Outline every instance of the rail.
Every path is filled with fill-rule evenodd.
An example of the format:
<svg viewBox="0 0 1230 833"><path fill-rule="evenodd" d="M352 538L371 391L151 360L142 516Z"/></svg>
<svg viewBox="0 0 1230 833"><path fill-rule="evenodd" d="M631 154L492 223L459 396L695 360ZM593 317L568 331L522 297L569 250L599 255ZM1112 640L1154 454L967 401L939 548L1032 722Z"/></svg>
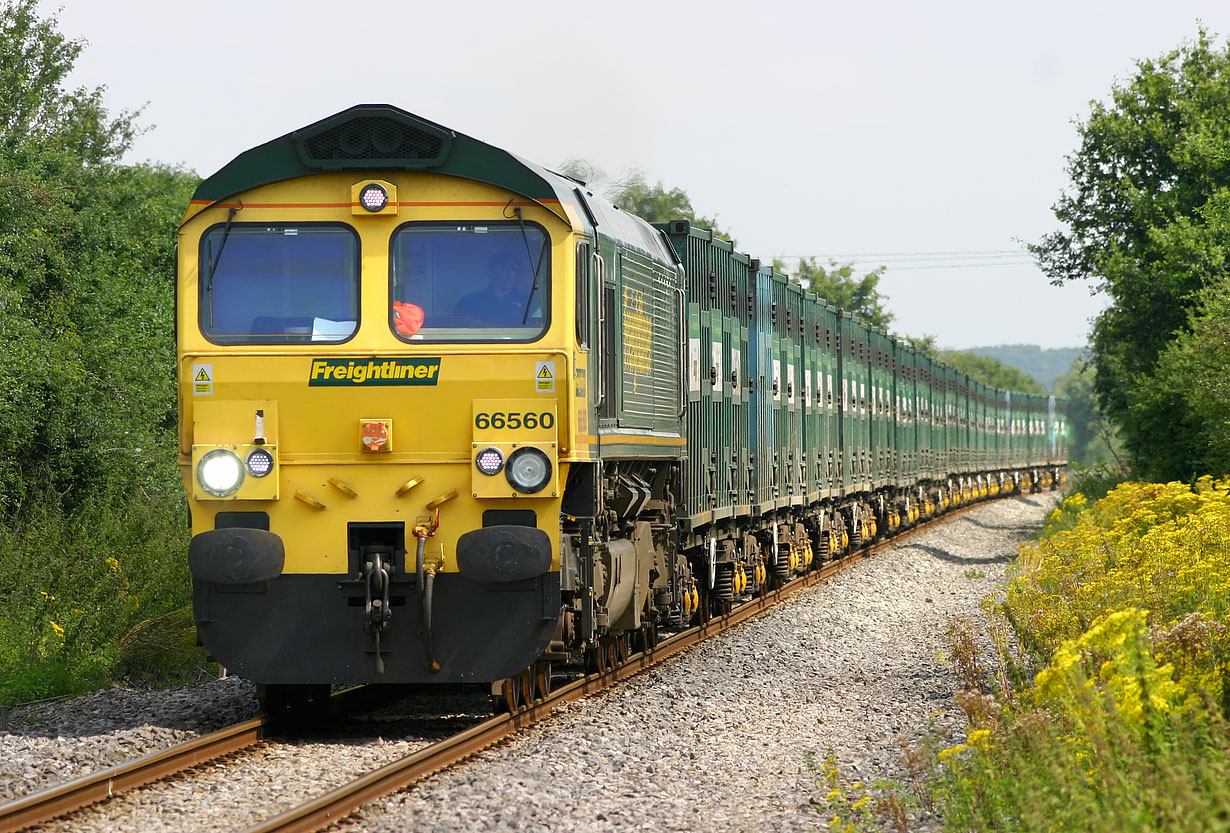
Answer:
<svg viewBox="0 0 1230 833"><path fill-rule="evenodd" d="M887 547L895 545L935 523L951 520L978 506L980 501L949 510L938 517L920 522L898 534L820 567L705 623L670 636L656 646L633 654L609 671L590 674L560 688L520 712L501 715L372 772L315 799L246 829L243 833L310 833L335 823L367 803L404 788L506 738L513 733L550 717L559 706L599 692L699 643L713 635L768 610L796 592L817 583Z"/></svg>
<svg viewBox="0 0 1230 833"><path fill-rule="evenodd" d="M581 677L514 713L499 715L372 772L304 804L281 813L247 829L244 833L302 833L321 829L371 801L406 787L552 715L559 706L597 693L770 608L794 594L934 524L952 520L984 501L974 501L920 522L892 536L811 571L703 623L667 637L652 647L631 654L610 668ZM175 746L21 798L0 806L0 833L15 833L126 791L172 776L204 762L242 750L264 739L270 721L261 716ZM366 699L370 693L360 686L333 695L342 703Z"/></svg>
<svg viewBox="0 0 1230 833"><path fill-rule="evenodd" d="M111 767L52 788L23 797L0 807L0 833L12 833L74 811L109 797L168 777L202 763L252 746L263 738L267 722L262 716L231 726L162 751Z"/></svg>

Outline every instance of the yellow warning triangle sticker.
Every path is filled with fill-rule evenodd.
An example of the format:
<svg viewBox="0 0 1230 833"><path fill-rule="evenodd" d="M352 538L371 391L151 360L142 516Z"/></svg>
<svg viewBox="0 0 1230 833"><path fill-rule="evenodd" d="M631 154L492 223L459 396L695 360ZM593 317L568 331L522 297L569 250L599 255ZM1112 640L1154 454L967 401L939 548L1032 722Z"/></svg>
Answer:
<svg viewBox="0 0 1230 833"><path fill-rule="evenodd" d="M551 370L548 365L543 365L539 373L537 378L544 379L548 379L552 378Z"/></svg>
<svg viewBox="0 0 1230 833"><path fill-rule="evenodd" d="M210 381L209 377L205 369L202 368L198 373L194 380L199 382L202 381Z"/></svg>

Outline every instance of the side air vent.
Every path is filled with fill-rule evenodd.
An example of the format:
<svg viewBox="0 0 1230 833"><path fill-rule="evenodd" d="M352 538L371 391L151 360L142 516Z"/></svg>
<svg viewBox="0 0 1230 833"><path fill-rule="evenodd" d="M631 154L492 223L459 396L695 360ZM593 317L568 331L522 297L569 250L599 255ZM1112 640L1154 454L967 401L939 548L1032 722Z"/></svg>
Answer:
<svg viewBox="0 0 1230 833"><path fill-rule="evenodd" d="M410 117L379 114L366 114L353 110L294 133L294 137L304 165L327 170L354 168L420 169L437 166L445 160L449 152L454 133Z"/></svg>

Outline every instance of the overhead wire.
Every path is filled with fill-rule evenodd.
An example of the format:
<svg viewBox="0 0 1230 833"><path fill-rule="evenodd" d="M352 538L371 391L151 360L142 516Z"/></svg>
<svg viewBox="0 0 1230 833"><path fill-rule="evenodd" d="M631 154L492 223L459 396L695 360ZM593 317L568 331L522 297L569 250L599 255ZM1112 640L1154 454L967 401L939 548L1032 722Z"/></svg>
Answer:
<svg viewBox="0 0 1230 833"><path fill-rule="evenodd" d="M1009 250L956 250L946 251L940 250L905 252L859 252L840 254L808 255L780 255L784 257L903 257L930 256L980 256L1021 255L1026 253L1016 248Z"/></svg>
<svg viewBox="0 0 1230 833"><path fill-rule="evenodd" d="M828 263L853 263L860 268L873 268L883 265L895 271L907 271L914 270L1032 266L1036 263L1029 254L1021 250L952 250L946 251L827 253L800 255L778 254L777 259L797 261L807 259Z"/></svg>

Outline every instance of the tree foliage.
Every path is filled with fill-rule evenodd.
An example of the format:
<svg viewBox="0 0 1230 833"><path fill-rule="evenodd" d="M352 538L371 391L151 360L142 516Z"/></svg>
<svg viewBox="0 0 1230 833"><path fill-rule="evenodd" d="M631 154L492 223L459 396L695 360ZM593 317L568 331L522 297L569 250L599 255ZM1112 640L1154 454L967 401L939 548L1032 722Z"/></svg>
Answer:
<svg viewBox="0 0 1230 833"><path fill-rule="evenodd" d="M1189 326L1163 348L1154 371L1131 399L1131 423L1153 438L1154 454L1166 462L1165 475L1189 481L1205 472L1230 473L1230 301L1230 278L1224 278L1199 292L1194 306L1189 313Z"/></svg>
<svg viewBox="0 0 1230 833"><path fill-rule="evenodd" d="M819 263L818 258L805 257L800 259L796 267L790 274L792 280L815 293L829 303L853 313L868 322L882 329L887 329L894 316L886 308L887 299L878 291L878 284L887 267L881 266L871 270L860 277L856 276L853 263L840 264L830 260L827 267ZM774 260L774 268L784 273L787 269L782 261Z"/></svg>
<svg viewBox="0 0 1230 833"><path fill-rule="evenodd" d="M1109 103L1093 102L1089 118L1079 126L1080 148L1067 162L1071 188L1061 196L1053 210L1065 228L1044 237L1029 248L1055 284L1084 279L1109 295L1111 304L1095 321L1092 340L1096 393L1105 412L1121 426L1125 445L1142 475L1164 479L1187 476L1198 449L1198 426L1185 427L1183 410L1164 407L1155 394L1168 386L1159 362L1172 340L1191 329L1190 311L1200 302L1202 288L1221 280L1230 266L1230 48L1217 46L1203 28L1195 39L1155 60L1140 61L1132 78L1113 86ZM1168 425L1188 439L1161 442Z"/></svg>
<svg viewBox="0 0 1230 833"><path fill-rule="evenodd" d="M905 337L902 338L934 359L948 364L978 381L1004 390L1045 395L1048 391L1034 378L1020 368L1004 363L998 359L967 351L939 349L936 345L936 336L927 335L921 338Z"/></svg>
<svg viewBox="0 0 1230 833"><path fill-rule="evenodd" d="M189 196L196 178L172 169L119 165L111 161L132 129L125 117L110 121L103 110L80 102L97 102L98 90L59 95L56 86L41 91L47 102L28 119L11 120L0 138L0 324L7 341L0 358L0 506L12 508L24 501L32 483L51 488L69 500L119 478L132 488L144 487L158 467L149 465L152 454L167 463L166 439L175 422L172 261L175 218ZM31 62L45 59L46 23L26 25L34 4L25 1L0 11L0 37L24 37L28 41L0 45L6 55L26 55ZM6 65L0 99L20 97L9 85L26 85L31 77L54 78L68 70ZM174 471L163 468L161 480L170 480Z"/></svg>
<svg viewBox="0 0 1230 833"><path fill-rule="evenodd" d="M1056 379L1054 390L1056 395L1065 398L1067 405L1067 420L1070 428L1069 447L1069 458L1075 463L1086 468L1107 468L1117 471L1121 471L1120 444L1115 427L1106 417L1099 406L1094 390L1094 369L1087 360L1078 359L1073 361L1069 371Z"/></svg>
<svg viewBox="0 0 1230 833"><path fill-rule="evenodd" d="M977 380L1004 390L1045 395L1047 391L1036 379L1018 368L1006 364L996 359L963 351L941 351L938 358Z"/></svg>
<svg viewBox="0 0 1230 833"><path fill-rule="evenodd" d="M1009 391L1039 394L1046 394L1047 390L1038 380L1024 370L993 357L970 351L946 350L938 348L936 335L927 334L920 337L898 335L894 336L909 344L934 359L951 365L975 379L984 383Z"/></svg>
<svg viewBox="0 0 1230 833"><path fill-rule="evenodd" d="M0 331L5 335L0 357L0 593L9 603L0 626L0 703L75 691L104 681L120 637L138 620L183 606L188 596L184 496L177 468L174 318L174 243L177 220L198 179L192 174L164 167L121 164L121 157L137 130L133 114L109 115L101 88L68 90L63 85L83 44L62 37L53 18L39 19L34 0L0 0Z"/></svg>
<svg viewBox="0 0 1230 833"><path fill-rule="evenodd" d="M584 159L573 158L566 161L560 168L563 173L585 183L622 210L634 214L651 223L662 223L686 218L694 226L713 230L715 235L737 245L736 239L719 226L716 217L711 218L697 213L687 193L680 188L669 188L660 180L650 184L643 169L635 168L624 171L619 177L612 179L603 169Z"/></svg>
<svg viewBox="0 0 1230 833"><path fill-rule="evenodd" d="M896 334L895 337L933 358L938 358L940 351L938 344L938 336L931 334L925 334L921 336L912 336L900 334Z"/></svg>
<svg viewBox="0 0 1230 833"><path fill-rule="evenodd" d="M173 443L166 442L175 423L172 260L175 221L195 182L194 176L170 169L117 163L136 131L131 113L111 118L102 103L102 88L67 91L61 86L82 46L59 35L54 18L39 20L34 0L19 0L0 7L0 265L0 325L7 342L0 356L0 508L15 509L28 497L49 489L67 501L116 486L149 491L152 479L173 482Z"/></svg>
<svg viewBox="0 0 1230 833"><path fill-rule="evenodd" d="M1018 368L1032 377L1049 390L1053 389L1056 380L1069 372L1075 360L1088 357L1088 350L1083 347L1057 348L1043 348L1037 345L1023 344L1003 344L992 346L969 347L968 352L997 359L1005 364Z"/></svg>
<svg viewBox="0 0 1230 833"><path fill-rule="evenodd" d="M613 180L602 169L587 160L572 158L559 167L561 171L595 189L617 206L650 222L664 222L687 218L694 226L712 229L716 235L737 246L737 240L718 225L717 220L697 213L687 193L679 188L667 188L663 182L649 183L643 170L632 169ZM876 288L886 268L881 266L861 276L855 276L853 263L839 264L831 260L827 267L819 263L818 258L802 258L790 276L793 281L810 289L829 302L855 314L878 327L887 329L893 315L886 308L886 300ZM783 261L774 260L774 269L783 273L787 272Z"/></svg>
<svg viewBox="0 0 1230 833"><path fill-rule="evenodd" d="M0 149L9 157L38 143L45 150L63 151L88 164L118 161L137 133L134 113L123 113L115 117L109 116L103 103L104 88L65 90L63 84L84 46L83 41L66 39L57 29L55 18L39 19L36 0L10 0L0 11Z"/></svg>
<svg viewBox="0 0 1230 833"><path fill-rule="evenodd" d="M173 248L175 220L196 181L194 176L168 168L120 165L119 159L137 131L133 113L110 117L103 103L103 88L67 90L62 85L83 45L58 33L55 18L39 19L34 0L17 0L0 7L0 269L0 327L6 335L6 348L0 355L0 507L18 507L33 488L53 490L71 503L75 495L105 491L114 480L128 488L149 489L153 456L167 463L167 433L174 427ZM163 468L162 481L173 480L173 472Z"/></svg>
<svg viewBox="0 0 1230 833"><path fill-rule="evenodd" d="M931 335L919 336L897 336L901 340L925 353L938 362L944 362L986 385L992 385L1003 390L1014 390L1024 394L1046 394L1048 389L1043 388L1042 383L1020 368L1000 361L996 358L958 349L941 349L936 346L936 337Z"/></svg>

